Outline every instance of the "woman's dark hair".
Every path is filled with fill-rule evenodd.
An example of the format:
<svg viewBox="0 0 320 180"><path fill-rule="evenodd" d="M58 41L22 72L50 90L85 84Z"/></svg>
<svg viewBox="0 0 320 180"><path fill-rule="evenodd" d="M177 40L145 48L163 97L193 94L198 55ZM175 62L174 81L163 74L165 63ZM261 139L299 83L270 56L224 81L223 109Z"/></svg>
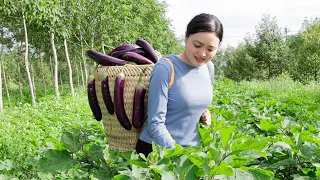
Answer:
<svg viewBox="0 0 320 180"><path fill-rule="evenodd" d="M187 39L190 35L200 32L213 32L216 34L220 41L221 43L223 36L223 26L219 19L215 16L210 14L204 13L200 13L202 14L197 15L188 23L187 28L186 35Z"/></svg>

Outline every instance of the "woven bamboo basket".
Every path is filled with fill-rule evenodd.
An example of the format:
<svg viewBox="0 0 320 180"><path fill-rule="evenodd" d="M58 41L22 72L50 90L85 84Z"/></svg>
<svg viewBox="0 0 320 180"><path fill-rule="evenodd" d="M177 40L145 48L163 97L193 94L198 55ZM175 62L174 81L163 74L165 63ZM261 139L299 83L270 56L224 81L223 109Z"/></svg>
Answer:
<svg viewBox="0 0 320 180"><path fill-rule="evenodd" d="M125 111L131 123L132 123L133 105L135 87L137 86L140 74L144 70L145 70L142 76L142 81L146 87L145 102L144 100L145 106L144 121L147 117L147 104L148 94L149 80L154 64L152 65L129 65L124 68L124 66L102 66L97 68L94 74L96 90L97 97L102 113L102 121L109 146L112 149L116 149L120 152L122 152L134 150L142 128L137 130L133 125L131 130L127 130L121 126L115 114L111 115L106 108L103 100L101 88L101 82L107 74L110 92L113 101L114 93L114 85L116 77L120 73L122 69L125 76L124 99L124 105Z"/></svg>

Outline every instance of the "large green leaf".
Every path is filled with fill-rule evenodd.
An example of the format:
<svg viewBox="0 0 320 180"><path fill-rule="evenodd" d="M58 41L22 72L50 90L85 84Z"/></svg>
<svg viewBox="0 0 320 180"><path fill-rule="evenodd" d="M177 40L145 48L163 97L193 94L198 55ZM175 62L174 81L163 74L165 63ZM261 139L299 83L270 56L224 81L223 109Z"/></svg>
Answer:
<svg viewBox="0 0 320 180"><path fill-rule="evenodd" d="M130 180L131 179L130 176L125 175L121 174L117 175L116 176L111 179L113 180Z"/></svg>
<svg viewBox="0 0 320 180"><path fill-rule="evenodd" d="M222 175L233 176L234 174L233 169L227 165L227 163L223 161L219 166L214 166L212 170L211 169L210 174L211 176L218 175Z"/></svg>
<svg viewBox="0 0 320 180"><path fill-rule="evenodd" d="M80 139L79 134L80 136L80 131L79 133L63 132L61 138L61 140L65 148L69 150L70 152L74 153L79 151L81 147Z"/></svg>
<svg viewBox="0 0 320 180"><path fill-rule="evenodd" d="M236 144L232 144L231 148L232 152L232 154L238 154L242 152L242 151L251 150L256 150L258 152L265 148L268 144L267 145L267 141L258 139L251 139L247 140L244 140L244 142L240 142Z"/></svg>
<svg viewBox="0 0 320 180"><path fill-rule="evenodd" d="M182 146L178 144L175 144L175 148L173 149L166 149L166 152L164 156L165 158L169 158L175 156L180 155L184 153L184 150Z"/></svg>
<svg viewBox="0 0 320 180"><path fill-rule="evenodd" d="M259 126L262 130L266 131L275 132L278 130L278 127L273 124L275 123L269 120L261 119L260 122Z"/></svg>
<svg viewBox="0 0 320 180"><path fill-rule="evenodd" d="M228 151L229 147L229 141L231 140L232 136L232 135L235 131L236 128L233 125L232 127L224 128L223 128L219 130L221 138L220 140L222 144L223 148L223 150Z"/></svg>
<svg viewBox="0 0 320 180"><path fill-rule="evenodd" d="M206 164L207 160L207 154L202 152L196 152L198 153L193 153L188 155L189 160L193 163L200 168L204 165Z"/></svg>
<svg viewBox="0 0 320 180"><path fill-rule="evenodd" d="M174 163L177 165L173 168L173 172L177 174L182 174L180 173L186 169L184 168L186 168L191 165L193 165L193 163L189 160L187 155L183 155L181 156L174 160L176 161Z"/></svg>
<svg viewBox="0 0 320 180"><path fill-rule="evenodd" d="M268 168L273 169L277 169L281 167L281 166L296 165L297 165L298 162L295 162L297 161L291 158L287 158L289 159L285 159L277 162L268 167Z"/></svg>
<svg viewBox="0 0 320 180"><path fill-rule="evenodd" d="M251 169L246 167L241 167L243 168L237 168L233 169L234 175L232 176L220 175L214 176L217 178L229 180L269 180L273 179L274 176L272 172L265 170L254 168Z"/></svg>
<svg viewBox="0 0 320 180"><path fill-rule="evenodd" d="M38 163L38 171L52 173L54 173L58 171L66 171L73 168L78 164L77 162L73 160L71 155L68 151L64 150L62 151L50 149L46 151L44 156L41 158L40 159Z"/></svg>
<svg viewBox="0 0 320 180"><path fill-rule="evenodd" d="M208 128L200 128L200 125L199 128L199 133L201 138L201 142L203 145L203 146L207 147L205 146L209 146L210 142L212 142L214 139L211 137L212 129Z"/></svg>

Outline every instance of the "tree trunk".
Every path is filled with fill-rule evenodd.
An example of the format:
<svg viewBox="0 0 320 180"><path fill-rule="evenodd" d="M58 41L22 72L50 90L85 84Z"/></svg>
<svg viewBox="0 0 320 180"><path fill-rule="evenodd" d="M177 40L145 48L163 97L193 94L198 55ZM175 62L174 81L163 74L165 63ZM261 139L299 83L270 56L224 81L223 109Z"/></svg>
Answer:
<svg viewBox="0 0 320 180"><path fill-rule="evenodd" d="M0 65L2 69L3 80L6 92L7 99L9 103L10 104L11 104L9 91L8 88L6 77L4 66L3 61L3 60L2 58Z"/></svg>
<svg viewBox="0 0 320 180"><path fill-rule="evenodd" d="M69 57L68 51L66 38L64 38L64 42L65 50L66 57L69 70L69 83L71 92L71 96L74 96L73 80L72 75L72 69Z"/></svg>
<svg viewBox="0 0 320 180"><path fill-rule="evenodd" d="M58 63L56 50L54 42L54 34L55 33L51 32L50 37L51 46L54 60L54 88L56 93L56 97L58 97L59 99L60 95L58 81Z"/></svg>
<svg viewBox="0 0 320 180"><path fill-rule="evenodd" d="M104 44L103 40L101 44L102 52L105 54Z"/></svg>
<svg viewBox="0 0 320 180"><path fill-rule="evenodd" d="M23 16L24 31L25 35L25 65L28 78L29 85L32 101L32 103L35 107L36 104L33 88L32 82L29 69L28 54L28 36L26 24L26 20L24 14Z"/></svg>
<svg viewBox="0 0 320 180"><path fill-rule="evenodd" d="M40 55L42 54L38 55L40 56L40 70L42 75L42 79L45 96L47 93L47 91L45 77L43 67L43 62L42 58L44 58Z"/></svg>
<svg viewBox="0 0 320 180"><path fill-rule="evenodd" d="M61 70L59 73L60 81L61 90L63 93L63 84L62 79Z"/></svg>
<svg viewBox="0 0 320 180"><path fill-rule="evenodd" d="M33 89L35 98L36 100L36 88L34 80L34 72L31 60L30 63L30 72L32 81Z"/></svg>
<svg viewBox="0 0 320 180"><path fill-rule="evenodd" d="M87 66L86 62L86 58L84 54L84 49L82 39L82 34L81 37L81 52L83 63L84 70L85 76L85 80L84 81L86 85L87 83L88 77Z"/></svg>
<svg viewBox="0 0 320 180"><path fill-rule="evenodd" d="M77 81L77 85L78 89L80 86L80 82L79 69L77 68L79 68L77 63L75 63L76 67Z"/></svg>
<svg viewBox="0 0 320 180"><path fill-rule="evenodd" d="M18 76L19 85L18 83L19 88L20 98L21 99L23 95L22 91L21 78L21 72L19 60L18 61L17 65L18 63L18 74L19 78ZM22 55L22 42L21 40L20 47L20 52Z"/></svg>
<svg viewBox="0 0 320 180"><path fill-rule="evenodd" d="M83 74L84 72L82 68L82 65L80 61L80 68L82 81L82 88L85 88L85 83Z"/></svg>
<svg viewBox="0 0 320 180"><path fill-rule="evenodd" d="M22 98L22 94L23 96L22 91L21 78L20 64L18 61L18 76L19 82L17 83L19 83L18 87L19 85L20 98Z"/></svg>
<svg viewBox="0 0 320 180"><path fill-rule="evenodd" d="M55 75L54 77L54 72L52 63L52 59L51 56L52 58L51 54L49 58L50 68L52 80L52 87L54 87L54 81L55 83L54 79Z"/></svg>
<svg viewBox="0 0 320 180"><path fill-rule="evenodd" d="M1 71L1 67L0 70L0 113L4 112L3 111L3 105L2 90L2 82ZM3 48L1 44L0 45L0 60L2 63L2 58Z"/></svg>

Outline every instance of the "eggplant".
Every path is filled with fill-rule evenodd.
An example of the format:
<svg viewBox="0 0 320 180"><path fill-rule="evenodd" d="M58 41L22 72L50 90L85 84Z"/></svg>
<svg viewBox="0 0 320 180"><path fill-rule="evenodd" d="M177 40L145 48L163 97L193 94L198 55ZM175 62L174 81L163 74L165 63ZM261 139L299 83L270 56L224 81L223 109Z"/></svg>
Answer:
<svg viewBox="0 0 320 180"><path fill-rule="evenodd" d="M102 114L96 94L95 85L95 79L93 79L87 86L88 99L90 108L94 116L97 121L101 121L102 117Z"/></svg>
<svg viewBox="0 0 320 180"><path fill-rule="evenodd" d="M113 115L114 113L114 107L111 95L110 94L109 86L108 81L108 76L106 76L101 82L101 90L104 103L109 113L109 114Z"/></svg>
<svg viewBox="0 0 320 180"><path fill-rule="evenodd" d="M151 45L150 43L143 39L137 39L135 43L139 46L147 53L151 56L151 61L155 63L158 61L158 57L157 54L154 49Z"/></svg>
<svg viewBox="0 0 320 180"><path fill-rule="evenodd" d="M121 59L110 56L97 51L91 49L87 51L88 56L89 56L95 61L99 64L106 66L122 66L126 64L127 64L127 62Z"/></svg>
<svg viewBox="0 0 320 180"><path fill-rule="evenodd" d="M133 52L127 52L123 55L123 59L134 62L138 64L154 64L151 60L137 53Z"/></svg>
<svg viewBox="0 0 320 180"><path fill-rule="evenodd" d="M139 46L135 44L123 44L111 50L108 54L109 55L111 55L113 52L120 51L128 49L135 49L139 48Z"/></svg>
<svg viewBox="0 0 320 180"><path fill-rule="evenodd" d="M132 128L132 124L131 124L127 115L126 114L124 106L123 93L124 93L125 81L123 72L122 72L116 77L115 81L114 92L114 104L116 116L121 125L127 130L129 130Z"/></svg>
<svg viewBox="0 0 320 180"><path fill-rule="evenodd" d="M118 51L113 52L111 55L112 56L118 58L122 58L125 53L128 52L134 52L138 54L140 54L145 56L148 54L140 48L135 48L137 49L126 49Z"/></svg>
<svg viewBox="0 0 320 180"><path fill-rule="evenodd" d="M145 108L144 107L144 102L146 91L145 87L142 82L142 73L141 73L139 78L138 85L135 89L134 96L133 108L132 121L132 125L137 129L141 128L143 124L144 112Z"/></svg>

